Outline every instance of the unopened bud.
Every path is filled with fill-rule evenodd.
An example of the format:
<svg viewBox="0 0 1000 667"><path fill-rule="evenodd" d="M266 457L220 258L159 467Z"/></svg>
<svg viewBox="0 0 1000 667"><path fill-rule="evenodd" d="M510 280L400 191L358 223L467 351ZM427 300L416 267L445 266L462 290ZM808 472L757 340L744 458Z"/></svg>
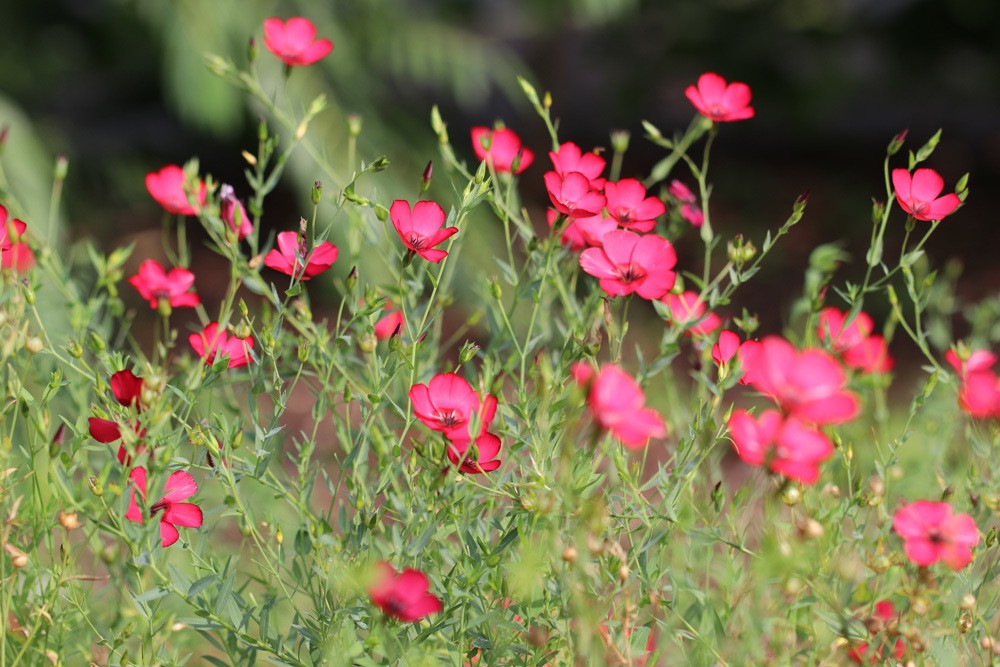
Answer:
<svg viewBox="0 0 1000 667"><path fill-rule="evenodd" d="M102 352L106 349L106 344L102 338L95 332L91 330L88 337L88 345L95 354Z"/></svg>
<svg viewBox="0 0 1000 667"><path fill-rule="evenodd" d="M68 353L74 358L79 359L84 355L84 351L81 345L75 340L71 340L70 344L67 349Z"/></svg>
<svg viewBox="0 0 1000 667"><path fill-rule="evenodd" d="M431 184L433 172L433 162L429 160L422 174L421 182L419 186L419 193L422 194L428 190Z"/></svg>
<svg viewBox="0 0 1000 667"><path fill-rule="evenodd" d="M381 156L374 161L370 166L370 169L374 172L379 172L383 171L389 167L390 163L389 159L385 156Z"/></svg>
<svg viewBox="0 0 1000 667"><path fill-rule="evenodd" d="M252 330L249 324L245 321L242 321L234 327L234 333L236 337L241 338L247 338L251 336Z"/></svg>
<svg viewBox="0 0 1000 667"><path fill-rule="evenodd" d="M54 167L54 180L59 181L64 181L68 172L68 159L63 155L58 155Z"/></svg>
<svg viewBox="0 0 1000 667"><path fill-rule="evenodd" d="M280 547L283 542L283 533L280 527L277 527L275 531L274 538L275 536L275 541Z"/></svg>
<svg viewBox="0 0 1000 667"><path fill-rule="evenodd" d="M320 204L322 197L322 184L320 180L316 180L313 185L311 191L311 200L314 206Z"/></svg>
<svg viewBox="0 0 1000 667"><path fill-rule="evenodd" d="M887 148L887 155L890 156L895 155L902 148L908 133L908 129L905 129L893 137Z"/></svg>
<svg viewBox="0 0 1000 667"><path fill-rule="evenodd" d="M103 496L103 486L100 480L95 476L90 476L88 481L91 492L97 497Z"/></svg>
<svg viewBox="0 0 1000 667"><path fill-rule="evenodd" d="M371 334L366 333L358 336L358 344L362 351L366 353L371 353L376 349L377 343L377 339Z"/></svg>
<svg viewBox="0 0 1000 667"><path fill-rule="evenodd" d="M356 266L353 266L346 280L345 287L346 285L346 291L350 292L354 289L357 284L358 280L358 271Z"/></svg>
<svg viewBox="0 0 1000 667"><path fill-rule="evenodd" d="M628 148L630 140L630 133L626 130L616 130L611 132L610 138L613 151L617 153L625 153Z"/></svg>
<svg viewBox="0 0 1000 667"><path fill-rule="evenodd" d="M377 218L380 222L384 222L388 219L389 213L388 209L381 205L375 204L373 209Z"/></svg>
<svg viewBox="0 0 1000 667"><path fill-rule="evenodd" d="M362 119L360 115L356 114L349 114L346 119L348 127L348 132L351 137L357 137L360 135L362 127Z"/></svg>
<svg viewBox="0 0 1000 667"><path fill-rule="evenodd" d="M28 558L26 554L14 546L8 543L9 544L5 544L5 549L9 555L11 560L11 564L17 569L22 569L29 563Z"/></svg>
<svg viewBox="0 0 1000 667"><path fill-rule="evenodd" d="M465 364L472 360L476 355L480 348L480 347L477 343L470 341L466 341L463 345L460 352L459 359L460 364Z"/></svg>
<svg viewBox="0 0 1000 667"><path fill-rule="evenodd" d="M300 364L304 364L308 361L310 354L310 345L305 339L299 342L297 350L297 357Z"/></svg>
<svg viewBox="0 0 1000 667"><path fill-rule="evenodd" d="M258 49L257 42L255 37L251 36L248 42L247 51L247 55L248 63L252 65L257 59L258 53Z"/></svg>
<svg viewBox="0 0 1000 667"><path fill-rule="evenodd" d="M490 281L491 294L498 301L502 299L502 289L498 280L495 278Z"/></svg>

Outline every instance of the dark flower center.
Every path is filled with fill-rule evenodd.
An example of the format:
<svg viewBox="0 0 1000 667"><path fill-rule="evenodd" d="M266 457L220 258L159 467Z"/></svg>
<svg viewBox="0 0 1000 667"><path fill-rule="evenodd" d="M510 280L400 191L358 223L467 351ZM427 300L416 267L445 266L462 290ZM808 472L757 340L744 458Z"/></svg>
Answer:
<svg viewBox="0 0 1000 667"><path fill-rule="evenodd" d="M634 264L631 263L625 267L619 267L619 274L620 280L624 283L629 283L643 279L647 275L646 271Z"/></svg>
<svg viewBox="0 0 1000 667"><path fill-rule="evenodd" d="M446 427L450 428L462 422L461 416L454 410L450 410L439 412L438 418L441 424Z"/></svg>
<svg viewBox="0 0 1000 667"><path fill-rule="evenodd" d="M622 207L617 209L615 217L622 223L627 223L632 221L632 210Z"/></svg>
<svg viewBox="0 0 1000 667"><path fill-rule="evenodd" d="M419 237L415 234L411 234L409 238L409 243L415 250L419 250L423 248L427 240L423 237Z"/></svg>
<svg viewBox="0 0 1000 667"><path fill-rule="evenodd" d="M945 538L940 533L937 529L932 529L928 531L927 538L930 543L939 546L945 544Z"/></svg>
<svg viewBox="0 0 1000 667"><path fill-rule="evenodd" d="M917 216L924 215L928 211L929 207L929 203L911 199L909 204L913 216Z"/></svg>

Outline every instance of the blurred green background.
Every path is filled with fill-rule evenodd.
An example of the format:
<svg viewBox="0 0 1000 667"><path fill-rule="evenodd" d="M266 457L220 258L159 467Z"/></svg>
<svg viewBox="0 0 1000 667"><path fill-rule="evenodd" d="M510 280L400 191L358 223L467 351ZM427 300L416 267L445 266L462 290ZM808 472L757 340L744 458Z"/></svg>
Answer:
<svg viewBox="0 0 1000 667"><path fill-rule="evenodd" d="M740 300L762 314L765 331L779 327L790 299L788 275L800 275L814 246L844 238L846 250L863 259L872 196L882 196L881 161L889 139L908 127L913 149L942 126L945 138L931 162L951 187L964 172L972 172L968 205L945 223L929 252L937 262L957 256L965 266L959 292L969 300L996 294L1000 280L994 249L1000 241L996 217L1000 171L1000 51L996 40L1000 3L989 0L619 0L358 0L277 2L257 0L51 0L45 3L5 2L0 21L0 125L11 126L4 161L12 188L32 220L45 221L53 156L64 153L71 161L63 212L69 238L96 237L106 248L160 227L161 211L144 190L143 175L161 166L199 156L203 171L234 184L240 197L248 195L239 151L256 147L256 116L239 92L207 71L202 54L213 52L244 66L249 36L258 37L261 73L277 81L280 65L263 49L261 22L269 16L307 15L336 45L333 54L314 67L295 70L288 91L304 101L325 88L333 104L314 128L332 162L348 177L345 116L355 113L364 119L358 158L388 155L393 165L378 187L383 198L411 197L423 165L438 154L428 120L431 104L439 104L457 150L472 161L467 129L503 118L541 157L522 177L529 210L538 215L547 202L540 178L547 167L547 135L515 84L519 73L553 95L562 138L587 148L607 145L610 129L628 129L634 134L622 175L643 177L662 153L643 139L640 121L646 118L668 134L686 126L693 112L682 91L707 69L751 85L757 118L724 127L713 157L713 219L720 234L759 236L781 223L796 195L811 192L807 216ZM265 230L289 229L307 207L308 188L318 174L307 158L298 160L266 208ZM700 256L692 238L687 256Z"/></svg>

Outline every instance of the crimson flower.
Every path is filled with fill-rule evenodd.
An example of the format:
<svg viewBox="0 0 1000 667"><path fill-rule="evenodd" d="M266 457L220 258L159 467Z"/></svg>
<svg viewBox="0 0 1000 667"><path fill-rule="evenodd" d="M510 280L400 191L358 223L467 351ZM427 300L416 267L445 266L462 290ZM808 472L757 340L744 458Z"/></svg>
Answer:
<svg viewBox="0 0 1000 667"><path fill-rule="evenodd" d="M602 247L585 249L580 255L580 264L585 272L599 279L602 289L612 297L636 293L642 298L651 300L663 297L674 285L676 275L672 270L676 263L676 255L673 247L668 240L653 234L641 235L625 230L615 230L603 235Z"/></svg>
<svg viewBox="0 0 1000 667"><path fill-rule="evenodd" d="M157 172L151 172L146 175L145 181L148 192L167 212L184 215L197 215L198 211L205 203L207 190L204 182L200 180L197 194L188 192L185 187L186 179L183 169L176 165L167 165ZM190 201L189 194L193 195L198 204L196 208Z"/></svg>
<svg viewBox="0 0 1000 667"><path fill-rule="evenodd" d="M229 336L225 330L220 330L218 323L212 322L199 333L190 333L189 340L192 347L198 355L208 363L214 363L217 356L221 358L228 358L228 368L240 367L248 364L251 360L250 352L254 346L254 341L252 337L241 338L234 336Z"/></svg>
<svg viewBox="0 0 1000 667"><path fill-rule="evenodd" d="M196 307L200 302L198 295L193 291L189 291L192 287L195 279L194 274L185 268L176 267L167 272L159 262L151 259L147 259L141 263L137 274L130 277L128 281L149 304L152 309L157 309L162 301L166 301L172 307Z"/></svg>
<svg viewBox="0 0 1000 667"><path fill-rule="evenodd" d="M660 415L653 409L645 406L645 395L638 383L628 374L613 364L607 364L602 367L591 385L588 400L591 413L599 425L628 447L637 448L644 446L650 438L660 438L666 436L666 427Z"/></svg>
<svg viewBox="0 0 1000 667"><path fill-rule="evenodd" d="M907 169L893 169L892 180L897 201L903 210L917 220L929 221L942 219L956 210L961 203L961 199L954 192L938 197L944 188L944 180L934 169L924 168L918 169L911 175Z"/></svg>
<svg viewBox="0 0 1000 667"><path fill-rule="evenodd" d="M606 165L606 160L593 152L583 153L577 144L570 142L566 142L561 145L557 151L550 151L549 155L556 173L563 175L573 172L581 173L589 179L593 188L600 191L604 188L605 182L601 175Z"/></svg>
<svg viewBox="0 0 1000 667"><path fill-rule="evenodd" d="M427 616L438 613L442 610L441 600L429 592L429 581L426 575L418 570L407 568L398 573L389 563L379 562L376 566L376 580L368 589L372 602L388 615L405 622L415 622Z"/></svg>
<svg viewBox="0 0 1000 667"><path fill-rule="evenodd" d="M427 385L417 383L410 388L409 395L415 415L430 429L442 433L451 440L461 440L470 441L472 437L469 430L469 421L475 413L479 415L480 435L494 418L497 406L497 399L488 393L481 403L478 394L465 379L454 373L445 373L434 376Z"/></svg>
<svg viewBox="0 0 1000 667"><path fill-rule="evenodd" d="M224 183L220 188L220 218L227 223L231 230L237 234L237 239L242 240L253 232L253 225L242 202L236 197L233 187Z"/></svg>
<svg viewBox="0 0 1000 667"><path fill-rule="evenodd" d="M847 379L843 369L832 356L820 349L806 349L798 353L786 339L770 335L752 346L743 345L740 350L740 359L747 383L770 397L788 414L816 424L836 424L851 420L859 413L858 397L844 389Z"/></svg>
<svg viewBox="0 0 1000 667"><path fill-rule="evenodd" d="M471 135L473 149L478 159L487 162L492 165L494 170L499 173L511 173L520 174L534 161L534 153L528 148L523 146L521 140L516 133L509 129L492 129L480 126L472 128Z"/></svg>
<svg viewBox="0 0 1000 667"><path fill-rule="evenodd" d="M277 248L273 248L264 258L264 264L268 267L297 279L305 281L329 269L338 257L338 248L329 241L324 241L310 249L306 245L304 237L293 231L277 233Z"/></svg>
<svg viewBox="0 0 1000 667"><path fill-rule="evenodd" d="M117 402L124 406L134 406L140 411L142 410L141 397L143 382L142 378L135 376L131 370L125 369L112 374L109 383L113 394ZM88 420L90 436L97 441L107 445L121 440L121 428L116 421L91 416ZM131 460L123 442L119 447L117 457L120 463L127 465ZM145 429L141 428L137 420L130 425L140 440L145 434ZM136 449L140 453L145 449L145 445L141 445Z"/></svg>
<svg viewBox="0 0 1000 667"><path fill-rule="evenodd" d="M706 336L720 327L722 323L720 316L710 312L706 316L706 305L699 297L697 293L690 291L686 291L679 295L668 293L659 300L667 306L672 321L683 328L686 334L698 336Z"/></svg>
<svg viewBox="0 0 1000 667"><path fill-rule="evenodd" d="M18 219L9 219L8 210L0 203L0 258L3 268L10 268L19 273L24 273L34 265L35 257L29 246L20 240L26 230L27 224Z"/></svg>
<svg viewBox="0 0 1000 667"><path fill-rule="evenodd" d="M34 253L28 244L20 241L15 241L9 250L2 253L2 267L6 269L10 269L19 274L23 274L30 270L36 263L36 258Z"/></svg>
<svg viewBox="0 0 1000 667"><path fill-rule="evenodd" d="M997 356L991 352L986 350L976 350L969 353L964 360L953 350L949 349L945 354L946 361L953 367L960 378L964 378L967 374L981 371L990 370L997 360Z"/></svg>
<svg viewBox="0 0 1000 667"><path fill-rule="evenodd" d="M920 500L901 507L894 516L892 529L904 539L904 550L910 561L919 566L926 567L940 560L954 570L962 569L972 561L971 549L979 543L978 529L972 517L966 514L955 514L949 503Z"/></svg>
<svg viewBox="0 0 1000 667"><path fill-rule="evenodd" d="M447 217L443 209L434 201L419 201L414 204L411 211L410 204L404 200L395 200L390 208L390 217L396 230L404 244L409 250L434 263L439 263L448 253L435 247L458 232L458 227L443 227Z"/></svg>
<svg viewBox="0 0 1000 667"><path fill-rule="evenodd" d="M886 628L886 626L898 620L899 615L891 601L881 601L875 604L875 614L866 623L872 636L876 636ZM852 661L859 664L863 664L866 654L870 647L869 643L865 642L850 650L849 656ZM905 646L902 640L897 638L893 648L893 658L901 661L905 655ZM870 656L869 661L873 663L883 663L883 647L879 646Z"/></svg>
<svg viewBox="0 0 1000 667"><path fill-rule="evenodd" d="M176 526L197 528L203 525L203 514L199 506L193 503L179 502L193 496L199 490L191 474L184 471L177 471L170 475L164 487L165 495L148 509L151 517L162 511L159 528L163 547L168 547L175 543L179 537ZM136 490L145 501L147 488L147 470L143 467L135 467L129 475L131 485L129 506L124 517L132 522L143 523L144 519L142 512L136 500Z"/></svg>
<svg viewBox="0 0 1000 667"><path fill-rule="evenodd" d="M700 76L696 87L692 85L685 90L685 95L700 113L714 122L727 122L748 119L754 116L754 110L749 104L751 97L751 90L746 84L738 82L727 84L725 80L717 74L709 72Z"/></svg>
<svg viewBox="0 0 1000 667"><path fill-rule="evenodd" d="M404 325L404 317L401 309L395 309L387 302L384 309L389 312L375 323L374 328L374 334L377 340L385 340L398 333L402 332Z"/></svg>
<svg viewBox="0 0 1000 667"><path fill-rule="evenodd" d="M293 17L284 22L279 18L274 17L264 20L265 47L288 66L299 66L312 64L327 56L333 50L333 43L328 39L315 40L317 29L310 20L300 17Z"/></svg>
<svg viewBox="0 0 1000 667"><path fill-rule="evenodd" d="M604 190L607 201L606 205L608 212L622 227L638 232L650 232L655 226L655 219L666 212L665 204L656 196L646 197L646 188L641 182L635 179L627 178L615 182L607 181Z"/></svg>
<svg viewBox="0 0 1000 667"><path fill-rule="evenodd" d="M766 410L757 420L745 410L737 410L730 416L727 425L734 449L742 461L753 466L766 466L773 472L806 484L814 484L819 476L818 464L829 458L834 452L833 445L827 437L794 416L784 419L780 413L774 410Z"/></svg>
<svg viewBox="0 0 1000 667"><path fill-rule="evenodd" d="M544 174L544 182L552 203L558 212L575 218L593 216L597 215L604 209L607 200L605 196L596 190L587 176L579 172L570 172L563 174L552 171Z"/></svg>

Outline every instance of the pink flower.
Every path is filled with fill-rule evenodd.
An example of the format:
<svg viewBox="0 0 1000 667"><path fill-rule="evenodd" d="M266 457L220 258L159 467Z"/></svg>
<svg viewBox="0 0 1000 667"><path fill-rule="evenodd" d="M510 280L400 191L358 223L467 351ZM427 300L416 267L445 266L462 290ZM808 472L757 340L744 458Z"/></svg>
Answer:
<svg viewBox="0 0 1000 667"><path fill-rule="evenodd" d="M17 273L26 273L35 263L35 256L29 246L20 240L26 230L27 224L18 219L8 219L8 210L0 203L0 263L2 267L12 269Z"/></svg>
<svg viewBox="0 0 1000 667"><path fill-rule="evenodd" d="M376 565L377 576L375 583L368 590L372 602L388 615L405 622L415 622L427 616L438 613L442 610L441 600L429 593L429 581L425 574L417 570L408 568L397 574L393 567L387 563L381 562Z"/></svg>
<svg viewBox="0 0 1000 667"><path fill-rule="evenodd" d="M604 190L607 201L606 206L609 213L622 227L638 232L650 232L655 226L657 217L664 214L667 210L664 204L657 196L646 197L646 188L641 182L635 179L627 178L615 182L607 181Z"/></svg>
<svg viewBox="0 0 1000 667"><path fill-rule="evenodd" d="M726 81L716 74L710 72L700 75L697 86L689 86L685 91L686 96L700 113L714 122L727 122L748 119L754 116L754 110L749 104L751 97L750 87L743 83L735 82L727 85Z"/></svg>
<svg viewBox="0 0 1000 667"><path fill-rule="evenodd" d="M668 190L669 194L680 201L692 204L696 202L696 196L687 186L675 178L669 185Z"/></svg>
<svg viewBox="0 0 1000 667"><path fill-rule="evenodd" d="M377 340L386 340L392 336L402 332L404 325L404 317L401 310L392 308L391 304L386 303L385 310L389 312L375 323L374 328L374 334Z"/></svg>
<svg viewBox="0 0 1000 667"><path fill-rule="evenodd" d="M581 253L580 264L585 272L599 279L602 289L611 296L622 296L634 293L645 299L653 300L663 297L674 285L676 275L672 270L676 263L676 254L670 242L663 238L652 234L642 236L626 230L616 230L606 233L602 239L603 247L586 249Z"/></svg>
<svg viewBox="0 0 1000 667"><path fill-rule="evenodd" d="M774 410L767 410L757 419L744 410L738 410L731 415L727 425L737 455L749 465L758 466L766 465L773 472L806 484L814 484L819 476L819 464L828 459L834 452L833 445L827 437L795 417L784 419L780 413Z"/></svg>
<svg viewBox="0 0 1000 667"><path fill-rule="evenodd" d="M495 416L498 400L488 393L481 404L478 394L465 379L454 373L445 373L434 376L427 385L417 384L412 386L409 395L415 415L430 429L442 433L451 440L460 440L471 441L469 422L474 414L479 414L480 436Z"/></svg>
<svg viewBox="0 0 1000 667"><path fill-rule="evenodd" d="M956 193L952 193L939 197L944 187L944 181L936 171L926 168L918 169L911 175L907 169L893 169L892 179L897 201L903 210L917 220L940 220L955 211L962 202Z"/></svg>
<svg viewBox="0 0 1000 667"><path fill-rule="evenodd" d="M243 204L235 195L234 189L228 183L220 186L220 218L227 223L231 230L237 234L237 239L242 240L253 232L252 222Z"/></svg>
<svg viewBox="0 0 1000 667"><path fill-rule="evenodd" d="M550 151L549 155L553 163L555 172L561 175L565 175L571 172L576 172L580 173L589 179L593 189L601 191L604 187L606 180L600 177L606 165L606 160L593 152L583 153L577 144L570 142L561 144L558 151Z"/></svg>
<svg viewBox="0 0 1000 667"><path fill-rule="evenodd" d="M683 204L680 210L681 217L694 227L698 228L704 224L704 213L701 208L692 204Z"/></svg>
<svg viewBox="0 0 1000 667"><path fill-rule="evenodd" d="M306 18L298 17L290 18L287 23L278 18L273 17L264 20L265 47L288 66L299 66L312 64L327 56L333 50L333 43L328 39L315 40L317 30L314 24Z"/></svg>
<svg viewBox="0 0 1000 667"><path fill-rule="evenodd" d="M446 220L446 214L438 204L432 201L419 201L414 204L411 211L409 203L404 200L395 200L390 208L390 216L396 230L404 244L409 250L434 263L438 263L447 255L447 251L434 248L458 232L458 227L443 227Z"/></svg>
<svg viewBox="0 0 1000 667"><path fill-rule="evenodd" d="M719 316L710 312L706 315L706 305L695 292L686 291L679 295L668 293L659 300L667 306L672 321L683 328L686 334L698 336L706 336L720 327L722 323Z"/></svg>
<svg viewBox="0 0 1000 667"><path fill-rule="evenodd" d="M633 378L615 365L607 364L601 368L591 387L588 400L591 413L599 425L628 447L637 448L644 446L650 438L660 438L666 436L666 428L662 419L656 411L645 406L645 399L643 391Z"/></svg>
<svg viewBox="0 0 1000 667"><path fill-rule="evenodd" d="M218 323L212 322L199 333L192 333L189 337L189 342L197 354L208 363L213 364L217 356L221 358L228 358L228 368L240 367L248 364L251 360L250 350L254 347L253 337L240 338L235 336L229 336L225 330L220 330Z"/></svg>
<svg viewBox="0 0 1000 667"><path fill-rule="evenodd" d="M848 314L834 307L826 307L819 314L819 323L817 329L817 334L820 339L829 343L834 350L843 351L859 344L870 335L874 327L871 317L863 312L859 312L845 329Z"/></svg>
<svg viewBox="0 0 1000 667"><path fill-rule="evenodd" d="M870 336L859 343L847 349L843 354L842 358L846 365L866 373L887 373L894 367L894 359L889 355L888 344L882 336Z"/></svg>
<svg viewBox="0 0 1000 667"><path fill-rule="evenodd" d="M201 302L196 293L190 290L193 286L195 275L186 269L179 267L174 267L168 274L160 263L154 260L148 259L141 263L137 274L130 277L128 281L149 304L152 309L158 309L162 300L172 307L195 307Z"/></svg>
<svg viewBox="0 0 1000 667"><path fill-rule="evenodd" d="M603 210L606 204L606 197L594 188L590 180L584 174L577 172L569 172L563 175L553 171L544 174L544 182L552 203L558 212L575 218L596 216Z"/></svg>
<svg viewBox="0 0 1000 667"><path fill-rule="evenodd" d="M149 513L151 517L162 511L160 522L160 533L163 547L168 547L175 543L179 537L176 526L197 528L203 525L203 514L199 506L193 503L179 502L193 496L199 489L190 474L184 471L177 471L170 475L164 487L165 496L150 507ZM144 517L135 497L137 492L145 501L147 488L147 470L142 467L135 467L129 475L131 485L129 506L124 517L132 522L143 523Z"/></svg>
<svg viewBox="0 0 1000 667"><path fill-rule="evenodd" d="M583 361L579 361L572 364L570 368L570 374L576 384L581 387L587 386L593 379L595 374L594 369L589 363Z"/></svg>
<svg viewBox="0 0 1000 667"><path fill-rule="evenodd" d="M981 419L995 417L1000 419L1000 383L996 374L991 369L968 372L962 380L959 392L959 402L961 409L973 417Z"/></svg>
<svg viewBox="0 0 1000 667"><path fill-rule="evenodd" d="M722 330L719 335L719 339L713 346L711 353L712 357L716 364L720 366L729 362L737 353L740 347L741 342L739 336L734 332L727 330Z"/></svg>
<svg viewBox="0 0 1000 667"><path fill-rule="evenodd" d="M523 146L521 140L516 133L507 128L492 130L486 127L474 127L471 131L473 149L478 159L490 163L495 171L520 174L534 161L534 154L531 150ZM514 167L516 161L516 170Z"/></svg>
<svg viewBox="0 0 1000 667"><path fill-rule="evenodd" d="M198 194L190 193L186 190L186 181L183 169L176 165L167 165L157 172L151 172L146 175L145 180L147 189L150 194L167 212L184 215L196 215L200 209L205 203L207 190L204 182L199 179ZM191 204L189 193L196 199L197 207Z"/></svg>
<svg viewBox="0 0 1000 667"><path fill-rule="evenodd" d="M875 613L871 620L876 621L875 623L866 623L869 627L870 632L873 637L879 634L888 623L898 620L899 615L893 604L889 601L880 601L875 606ZM865 655L870 647L869 643L865 642L850 650L849 656L853 662L860 664L864 662ZM905 655L905 646L902 639L896 639L893 650L893 657L897 660L902 660ZM873 663L883 663L883 651L880 645L868 660Z"/></svg>
<svg viewBox="0 0 1000 667"><path fill-rule="evenodd" d="M495 470L502 464L498 457L501 447L501 441L499 437L490 433L483 432L476 439L474 448L470 450L469 446L470 440L466 439L456 439L449 441L447 448L447 455L452 464L458 466L460 472L471 474L480 474ZM481 431L485 431L487 424L483 424Z"/></svg>
<svg viewBox="0 0 1000 667"><path fill-rule="evenodd" d="M971 373L979 371L990 370L997 360L997 356L986 350L977 350L970 352L964 361L954 350L950 349L945 354L946 361L953 367L960 378L964 378L967 373Z"/></svg>
<svg viewBox="0 0 1000 667"><path fill-rule="evenodd" d="M847 379L843 369L831 355L819 349L806 349L798 353L786 339L770 335L751 347L743 346L740 351L740 359L748 383L771 398L788 414L816 424L836 424L851 420L858 414L860 408L858 398L843 388Z"/></svg>
<svg viewBox="0 0 1000 667"><path fill-rule="evenodd" d="M21 274L27 273L36 263L36 257L29 244L18 241L12 244L10 250L2 253L2 267L6 269L11 269L14 273Z"/></svg>
<svg viewBox="0 0 1000 667"><path fill-rule="evenodd" d="M922 567L930 566L939 560L943 561L953 570L960 570L972 561L971 549L979 543L979 533L973 518L966 514L954 514L949 503L920 500L901 507L894 516L893 528L904 540L904 551L911 562Z"/></svg>
<svg viewBox="0 0 1000 667"><path fill-rule="evenodd" d="M328 241L324 241L312 248L306 247L305 239L296 232L291 231L277 233L277 248L272 249L264 258L264 264L277 271L304 281L330 269L338 256L338 248Z"/></svg>

